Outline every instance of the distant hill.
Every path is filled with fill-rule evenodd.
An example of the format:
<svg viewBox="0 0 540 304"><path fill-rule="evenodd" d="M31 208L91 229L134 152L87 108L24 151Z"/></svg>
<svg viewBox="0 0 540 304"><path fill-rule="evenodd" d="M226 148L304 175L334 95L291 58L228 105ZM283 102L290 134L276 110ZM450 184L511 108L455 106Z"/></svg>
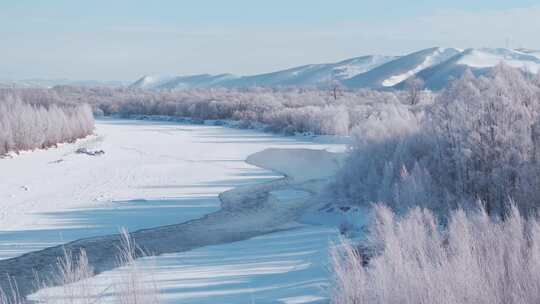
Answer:
<svg viewBox="0 0 540 304"><path fill-rule="evenodd" d="M516 50L504 49L500 48L494 49L483 48L481 49L468 49L451 58L448 60L419 72L416 76L424 81L425 87L434 90L438 90L444 88L448 82L452 79L460 78L467 69L471 71L476 75L486 74L492 68L502 62L512 67L519 68L531 73L536 74L540 71L540 53L536 53L537 55ZM397 88L402 88L403 84L397 86Z"/></svg>
<svg viewBox="0 0 540 304"><path fill-rule="evenodd" d="M443 88L451 79L458 78L468 69L477 75L486 73L492 68L502 62L513 67L520 68L535 74L540 71L540 51L524 49L485 48L460 50L456 48L447 48L435 47L400 56L371 55L353 58L334 63L315 64L305 65L275 72L246 76L238 76L230 74L210 75L206 74L182 76L144 76L129 86L135 88L157 90L165 90L218 87L233 88L264 87L327 87L339 84L351 89L367 88L372 89L401 89L405 87L405 81L412 77L420 78L424 81L426 88L437 90Z"/></svg>
<svg viewBox="0 0 540 304"><path fill-rule="evenodd" d="M229 74L215 75L201 75L172 77L168 76L145 76L133 83L131 87L146 89L176 89L189 88L212 87L218 86L225 87L247 87L262 86L266 87L291 86L329 86L335 83L340 82L363 73L397 58L394 56L380 56L366 56L349 59L335 63L319 64L306 65L276 72L250 76L236 76Z"/></svg>
<svg viewBox="0 0 540 304"><path fill-rule="evenodd" d="M271 86L329 86L336 82L342 82L347 79L371 70L396 58L387 56L365 56L350 59L335 63L323 64L314 64L297 67L281 71L259 75L240 77L224 82L223 85L229 87Z"/></svg>

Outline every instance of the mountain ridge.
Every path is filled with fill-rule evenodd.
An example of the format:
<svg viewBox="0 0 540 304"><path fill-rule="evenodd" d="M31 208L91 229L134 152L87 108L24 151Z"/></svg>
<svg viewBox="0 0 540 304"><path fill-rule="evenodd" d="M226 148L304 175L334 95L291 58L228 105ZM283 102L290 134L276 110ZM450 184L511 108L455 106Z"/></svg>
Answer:
<svg viewBox="0 0 540 304"><path fill-rule="evenodd" d="M229 74L222 74L214 75L208 74L173 76L145 76L130 85L131 88L158 90L166 90L221 87L228 88L273 87L312 87L325 88L338 85L351 89L403 89L410 78L418 78L423 81L427 89L438 90L444 87L452 79L461 77L466 70L470 70L477 75L484 74L501 62L517 68L521 68L535 74L540 73L540 51L524 49L484 48L471 48L467 49L432 47L400 56L368 55L351 58L332 63L309 64L272 72L245 76Z"/></svg>

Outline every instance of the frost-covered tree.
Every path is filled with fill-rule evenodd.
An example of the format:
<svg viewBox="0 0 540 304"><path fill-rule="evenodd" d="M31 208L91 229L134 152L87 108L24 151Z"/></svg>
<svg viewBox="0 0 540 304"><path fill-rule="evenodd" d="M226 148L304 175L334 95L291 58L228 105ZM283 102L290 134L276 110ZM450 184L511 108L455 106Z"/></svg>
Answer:
<svg viewBox="0 0 540 304"><path fill-rule="evenodd" d="M477 303L481 304L540 303L540 221L537 217L526 220L514 205L509 209L504 220L490 217L484 209L473 211L456 210L450 213L447 226L442 227L432 212L426 209L414 208L401 218L388 207L379 204L375 209L375 221L369 228L370 234L362 246L357 246L346 240L336 246L332 253L334 280L331 292L331 302L338 304L400 304L405 303L424 304L454 304Z"/></svg>
<svg viewBox="0 0 540 304"><path fill-rule="evenodd" d="M531 188L529 183L537 178L539 173L533 164L535 157L534 153L537 149L534 130L538 122L540 101L540 88L526 78L517 70L500 65L496 68L489 78L484 77L476 78L469 73L453 84L440 95L429 116L428 125L435 142L434 153L430 153L432 175L458 197L472 197L476 196L486 202L488 210L502 210L502 203L510 197L514 197L521 205L537 204L538 187ZM530 197L531 191L536 194Z"/></svg>
<svg viewBox="0 0 540 304"><path fill-rule="evenodd" d="M377 112L379 107L385 107L389 104L406 103L406 94L399 92L353 91L340 91L339 98L335 99L325 90L298 88L271 89L267 88L254 88L238 90L230 89L199 89L157 92L120 88L96 88L59 86L51 90L58 98L78 101L90 104L97 115L119 115L125 117L152 115L189 118L199 120L218 120L231 119L241 121L243 126L262 125L275 132L293 133L297 132L304 133L335 135L348 135L357 122L365 119L373 112Z"/></svg>
<svg viewBox="0 0 540 304"><path fill-rule="evenodd" d="M504 202L510 198L514 199L519 207L525 209L537 208L540 203L540 172L537 164L540 140L540 87L537 80L515 69L502 65L497 67L487 77L475 77L470 72L451 84L436 97L433 103L422 106L406 107L399 103L396 111L386 111L387 115L381 115L358 122L352 133L356 140L349 160L336 184L337 193L359 203L384 202L397 210L405 210L418 204L435 209L443 213L451 209L472 204L478 199L485 201L488 212L504 213Z"/></svg>
<svg viewBox="0 0 540 304"><path fill-rule="evenodd" d="M94 124L91 108L84 104L80 105L63 101L57 96L52 96L46 91L25 91L24 93L12 92L8 95L0 91L0 155L11 151L15 152L40 148L50 147L62 142L71 142L79 138L85 137L93 132Z"/></svg>
<svg viewBox="0 0 540 304"><path fill-rule="evenodd" d="M410 77L412 78L407 79L405 83L407 88L407 102L411 105L417 105L421 100L421 94L425 84L423 80L415 77Z"/></svg>

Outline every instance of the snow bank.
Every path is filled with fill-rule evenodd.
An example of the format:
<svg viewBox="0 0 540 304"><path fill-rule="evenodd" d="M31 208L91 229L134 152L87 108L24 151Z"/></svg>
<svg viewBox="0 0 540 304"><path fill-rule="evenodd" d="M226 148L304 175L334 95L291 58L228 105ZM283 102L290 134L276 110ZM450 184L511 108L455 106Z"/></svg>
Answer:
<svg viewBox="0 0 540 304"><path fill-rule="evenodd" d="M322 150L300 149L268 149L251 155L247 158L246 162L253 165L278 172L290 178L295 182L305 182L311 180L328 178L335 175L343 162L343 155Z"/></svg>

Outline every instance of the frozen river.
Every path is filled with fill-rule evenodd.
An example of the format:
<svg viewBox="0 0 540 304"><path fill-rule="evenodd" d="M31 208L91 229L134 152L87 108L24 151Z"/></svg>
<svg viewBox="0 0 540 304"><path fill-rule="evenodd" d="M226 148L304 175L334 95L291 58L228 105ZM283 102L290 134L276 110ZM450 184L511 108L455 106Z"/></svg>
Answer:
<svg viewBox="0 0 540 304"><path fill-rule="evenodd" d="M180 223L199 218L220 208L219 194L229 189L271 181L281 177L276 173L250 165L244 161L250 155L268 148L342 149L341 145L316 143L302 138L284 137L255 131L234 129L216 126L190 125L162 122L118 120L102 120L97 122L96 136L54 149L32 152L0 160L0 258L4 259L82 238L117 233L121 226L133 231L140 229ZM324 300L327 277L327 249L330 241L336 238L336 230L324 227L304 226L297 229L270 234L234 243L204 247L183 253L168 254L140 262L143 267L151 265L154 278L162 292L163 303L316 303ZM104 155L97 157L73 153L80 147L105 151ZM116 270L101 274L92 279L95 285L105 284ZM277 191L277 197L302 194Z"/></svg>

